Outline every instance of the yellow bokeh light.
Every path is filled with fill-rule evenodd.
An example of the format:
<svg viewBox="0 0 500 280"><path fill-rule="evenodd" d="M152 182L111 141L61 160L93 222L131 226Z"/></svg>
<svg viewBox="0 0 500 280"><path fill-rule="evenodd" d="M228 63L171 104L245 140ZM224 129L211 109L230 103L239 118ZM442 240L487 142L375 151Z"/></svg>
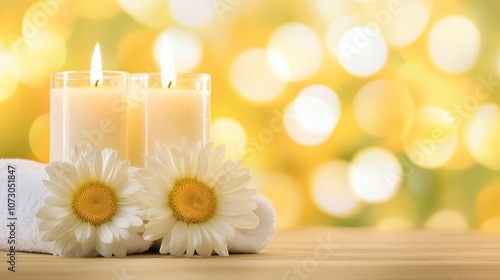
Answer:
<svg viewBox="0 0 500 280"><path fill-rule="evenodd" d="M434 63L443 70L448 72L457 73L466 71L474 65L478 57L481 45L481 39L479 31L473 22L462 16L449 16L442 19L434 25L430 33L429 38L428 46L431 57Z"/></svg>
<svg viewBox="0 0 500 280"><path fill-rule="evenodd" d="M392 138L401 138L410 126L415 112L415 106L412 96L406 87L400 82L389 80L376 80L365 85L357 93L353 103L355 116L358 123L365 132L373 136Z"/></svg>
<svg viewBox="0 0 500 280"><path fill-rule="evenodd" d="M429 9L422 1L416 0L400 0L396 14L391 14L386 9L385 14L378 13L376 18L383 27L381 31L386 38L389 44L395 47L405 47L412 43L421 35L428 23L430 15Z"/></svg>
<svg viewBox="0 0 500 280"><path fill-rule="evenodd" d="M491 218L483 222L480 226L481 231L488 233L497 234L499 234L500 232L500 217L493 217L495 218Z"/></svg>
<svg viewBox="0 0 500 280"><path fill-rule="evenodd" d="M0 94L0 102L2 102L6 100L14 94L17 88L18 83L16 79L10 72L7 72L1 75L0 76L0 89L1 87Z"/></svg>
<svg viewBox="0 0 500 280"><path fill-rule="evenodd" d="M378 30L368 26L359 26L350 29L342 35L342 36L339 40L339 44L337 48L337 58L342 67L348 72L356 76L369 76L374 74L380 70L385 64L387 59L388 53L387 45L384 39L378 31Z"/></svg>
<svg viewBox="0 0 500 280"><path fill-rule="evenodd" d="M318 13L326 20L330 20L338 17L343 15L352 14L356 12L356 6L354 1L336 0L315 0L315 6Z"/></svg>
<svg viewBox="0 0 500 280"><path fill-rule="evenodd" d="M171 22L171 18L169 12L168 1L162 0L143 0L139 1L133 0L116 0L117 4L134 19L141 24L148 27L155 28L161 28L167 26Z"/></svg>
<svg viewBox="0 0 500 280"><path fill-rule="evenodd" d="M428 168L437 168L447 163L452 157L456 149L458 140L457 131L457 125L455 121L448 112L443 109L436 107L422 107L417 112L412 126L404 141L405 149L408 156L413 163L421 167Z"/></svg>
<svg viewBox="0 0 500 280"><path fill-rule="evenodd" d="M247 138L246 132L244 128L240 123L233 119L229 118L222 118L216 120L212 122L211 129L211 140L216 145L225 144L226 153L225 158L228 159L241 159L243 155L242 153L245 149Z"/></svg>
<svg viewBox="0 0 500 280"><path fill-rule="evenodd" d="M361 24L361 22L357 18L350 16L340 16L342 17L335 18L335 20L330 23L328 27L326 32L325 39L328 49L328 50L332 56L337 57L338 46L340 39L344 33L348 31L348 30Z"/></svg>
<svg viewBox="0 0 500 280"><path fill-rule="evenodd" d="M409 229L413 227L413 224L407 219L406 218L395 215L391 215L381 219L376 225L377 230L387 231L400 230L404 230Z"/></svg>
<svg viewBox="0 0 500 280"><path fill-rule="evenodd" d="M381 203L389 200L395 195L401 183L402 169L396 157L390 151L377 147L371 147L363 150L358 153L353 160L349 168L349 181L355 194L362 200L371 203Z"/></svg>
<svg viewBox="0 0 500 280"><path fill-rule="evenodd" d="M163 36L167 36L170 44L175 63L176 70L179 72L189 72L194 70L200 63L202 59L202 45L197 35L190 31L177 27L170 27L160 34L157 38L154 44L154 49L153 51L155 60L159 66L160 64L160 53Z"/></svg>
<svg viewBox="0 0 500 280"><path fill-rule="evenodd" d="M491 221L500 221L500 181L496 181L482 188L476 198L476 211L477 219L480 225L483 225L483 223L490 223L490 226L496 224Z"/></svg>
<svg viewBox="0 0 500 280"><path fill-rule="evenodd" d="M268 54L265 49L249 49L249 50L242 52L233 62L231 69L231 81L233 86L242 97L250 101L259 102L265 102L273 100L284 90L286 83L280 79L276 78L271 72L268 66L267 59Z"/></svg>
<svg viewBox="0 0 500 280"><path fill-rule="evenodd" d="M40 116L33 122L29 131L29 139L30 147L33 153L37 158L41 162L49 162L49 157L50 135L50 119L49 112Z"/></svg>
<svg viewBox="0 0 500 280"><path fill-rule="evenodd" d="M436 212L431 216L428 219L425 223L425 228L439 230L465 230L468 228L468 224L463 214L453 210L441 210Z"/></svg>
<svg viewBox="0 0 500 280"><path fill-rule="evenodd" d="M22 83L33 88L44 86L48 83L48 77L50 73L60 70L66 59L66 45L63 39L57 34L49 32L39 32L36 37L26 42L23 38L18 38L11 48L10 55L13 61L12 66L12 72L17 79Z"/></svg>
<svg viewBox="0 0 500 280"><path fill-rule="evenodd" d="M214 18L215 14L214 1L212 0L170 0L169 2L170 10L174 19L179 23L185 26L190 27L200 27L210 22Z"/></svg>
<svg viewBox="0 0 500 280"><path fill-rule="evenodd" d="M315 171L312 178L311 189L311 194L317 206L325 212L333 216L344 217L351 216L357 212L360 208L359 200L354 193L353 193L349 183L348 174L349 164L344 161L336 160L338 161L329 161L319 166Z"/></svg>
<svg viewBox="0 0 500 280"><path fill-rule="evenodd" d="M75 13L79 16L84 17L90 19L100 20L104 20L109 19L116 15L120 10L120 8L115 1L91 0L86 0L84 1L71 1L69 2ZM52 2L57 2L56 0Z"/></svg>
<svg viewBox="0 0 500 280"><path fill-rule="evenodd" d="M302 90L292 103L285 109L285 127L288 134L292 139L301 144L308 146L312 146L320 144L329 138L337 124L340 118L341 110L340 102L336 94L328 87L321 85L312 85Z"/></svg>
<svg viewBox="0 0 500 280"><path fill-rule="evenodd" d="M299 187L295 181L287 175L280 173L268 173L265 178L265 185L260 191L261 194L270 199L276 212L277 218L277 228L287 228L295 226L299 221L302 215L303 202Z"/></svg>
<svg viewBox="0 0 500 280"><path fill-rule="evenodd" d="M286 81L301 81L312 76L318 70L321 65L323 56L322 46L318 37L311 28L304 24L296 22L292 22L284 25L275 30L269 39L268 48L271 53L269 63L274 74L278 77Z"/></svg>
<svg viewBox="0 0 500 280"><path fill-rule="evenodd" d="M496 170L500 170L500 110L497 104L489 103L479 107L479 108L472 117L468 126L465 132L466 145L470 153L477 161L485 166Z"/></svg>

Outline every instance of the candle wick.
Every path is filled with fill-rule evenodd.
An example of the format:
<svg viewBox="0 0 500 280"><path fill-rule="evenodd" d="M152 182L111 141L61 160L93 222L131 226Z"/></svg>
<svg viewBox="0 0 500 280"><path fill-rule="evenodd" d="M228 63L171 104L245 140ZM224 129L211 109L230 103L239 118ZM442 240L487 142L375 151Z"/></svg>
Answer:
<svg viewBox="0 0 500 280"><path fill-rule="evenodd" d="M95 85L95 87L98 87L99 79L97 79Z"/></svg>
<svg viewBox="0 0 500 280"><path fill-rule="evenodd" d="M172 82L173 81L170 81L167 88L171 88Z"/></svg>

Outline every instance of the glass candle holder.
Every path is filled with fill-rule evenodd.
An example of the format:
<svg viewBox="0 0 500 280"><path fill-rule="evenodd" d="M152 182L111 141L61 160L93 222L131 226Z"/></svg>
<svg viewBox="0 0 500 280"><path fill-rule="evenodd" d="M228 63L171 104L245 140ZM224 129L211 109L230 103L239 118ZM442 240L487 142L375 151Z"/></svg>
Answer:
<svg viewBox="0 0 500 280"><path fill-rule="evenodd" d="M181 140L183 136L195 143L200 141L205 145L209 139L211 78L208 74L200 73L179 73L171 74L167 78L160 73L139 73L129 75L129 109L127 147L129 158L134 166L144 166L143 154L155 155L155 142L159 141L169 147L180 148Z"/></svg>
<svg viewBox="0 0 500 280"><path fill-rule="evenodd" d="M119 71L101 71L97 72L85 71L68 71L51 73L50 106L50 161L67 161L71 150L76 145L83 146L89 144L99 149L110 148L116 149L123 160L126 156L126 132L127 102L127 72Z"/></svg>

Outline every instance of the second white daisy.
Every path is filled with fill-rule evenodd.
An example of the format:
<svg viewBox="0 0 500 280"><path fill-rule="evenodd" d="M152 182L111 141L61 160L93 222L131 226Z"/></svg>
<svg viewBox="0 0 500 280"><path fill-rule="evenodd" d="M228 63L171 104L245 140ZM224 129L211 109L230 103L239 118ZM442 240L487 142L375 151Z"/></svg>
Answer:
<svg viewBox="0 0 500 280"><path fill-rule="evenodd" d="M160 253L178 256L184 255L193 256L195 252L206 257L211 255L213 251L222 256L228 256L227 241L236 238L235 229L253 229L259 224L259 217L252 212L256 207L256 203L250 198L256 194L256 190L247 187L251 178L247 169L239 169L239 163L232 161L222 163L224 156L224 146L220 146L212 151L212 144L203 146L199 143L195 145L185 138L182 141L182 150L170 149L159 143L156 144L156 157L146 156L147 169L138 172L139 180L143 185L145 192L140 196L144 206L144 218L148 221L143 237L151 241L162 239Z"/></svg>

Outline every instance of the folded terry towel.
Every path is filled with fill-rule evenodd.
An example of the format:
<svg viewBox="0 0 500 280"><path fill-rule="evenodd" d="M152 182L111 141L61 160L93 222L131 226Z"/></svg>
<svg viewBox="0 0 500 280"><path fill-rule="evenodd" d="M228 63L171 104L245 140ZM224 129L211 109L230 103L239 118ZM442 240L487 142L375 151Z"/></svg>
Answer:
<svg viewBox="0 0 500 280"><path fill-rule="evenodd" d="M50 193L49 189L43 185L43 180L48 179L44 169L47 165L32 161L21 159L0 159L0 186L7 186L8 182L8 165L15 167L15 179L16 183L15 192L15 223L16 227L15 242L16 251L48 253L52 253L52 242L42 242L42 235L38 229L38 225L36 221L35 214L42 205L45 199ZM270 201L258 195L253 197L257 204L257 208L253 211L260 217L259 227L249 230L239 230L237 233L238 239L228 243L228 251L231 253L257 253L267 246L269 241L275 232L274 228L276 220L276 216ZM133 234L126 244L127 254L142 253L149 249L151 242L143 240L142 237ZM10 228L3 225L0 229L0 250L4 250L8 251L12 244L5 242L10 236ZM7 221L8 211L8 204L0 203L0 217L3 221ZM0 201L7 201L8 197L8 191L5 187L0 190Z"/></svg>

